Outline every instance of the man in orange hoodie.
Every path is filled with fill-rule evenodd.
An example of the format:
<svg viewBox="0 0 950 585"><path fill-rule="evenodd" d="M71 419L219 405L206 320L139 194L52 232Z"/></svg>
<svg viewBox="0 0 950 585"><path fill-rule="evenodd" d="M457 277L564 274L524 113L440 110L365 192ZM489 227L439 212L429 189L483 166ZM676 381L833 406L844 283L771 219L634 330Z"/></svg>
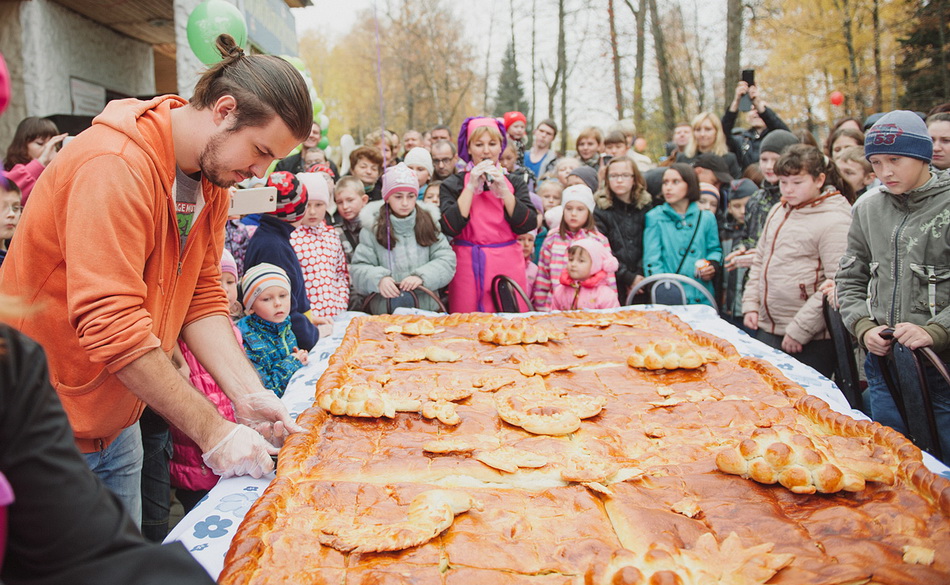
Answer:
<svg viewBox="0 0 950 585"><path fill-rule="evenodd" d="M245 56L230 36L220 35L217 46L224 58L201 76L190 104L175 96L111 102L88 129L63 150L38 181L14 243L0 271L0 293L17 297L33 306L32 312L9 323L41 343L49 355L51 381L59 394L87 463L124 502L135 519L140 522L142 449L137 422L146 404L200 445L206 462L221 477L248 474L258 477L274 468L270 457L288 432L299 430L275 395L265 389L233 336L219 270L229 203L228 187L249 176L262 176L272 161L287 153L310 133L312 110L305 81L288 62L272 56ZM238 424L229 422L177 372L169 358L180 335L234 403Z"/></svg>

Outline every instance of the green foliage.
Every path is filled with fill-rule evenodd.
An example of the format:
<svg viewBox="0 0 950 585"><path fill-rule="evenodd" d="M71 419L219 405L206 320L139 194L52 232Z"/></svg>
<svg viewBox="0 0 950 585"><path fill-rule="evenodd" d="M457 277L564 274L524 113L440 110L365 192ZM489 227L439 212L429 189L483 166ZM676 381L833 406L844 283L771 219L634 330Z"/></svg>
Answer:
<svg viewBox="0 0 950 585"><path fill-rule="evenodd" d="M494 102L494 116L500 116L509 111L517 111L527 114L529 110L529 106L525 98L523 89L518 72L513 44L509 43L502 64L502 69Z"/></svg>
<svg viewBox="0 0 950 585"><path fill-rule="evenodd" d="M950 49L950 26L947 21L950 16L950 2L946 0L932 0L918 8L916 17L907 37L900 39L901 53L901 61L897 72L905 87L905 92L901 100L901 107L926 112L935 105L950 100L950 59L947 54Z"/></svg>

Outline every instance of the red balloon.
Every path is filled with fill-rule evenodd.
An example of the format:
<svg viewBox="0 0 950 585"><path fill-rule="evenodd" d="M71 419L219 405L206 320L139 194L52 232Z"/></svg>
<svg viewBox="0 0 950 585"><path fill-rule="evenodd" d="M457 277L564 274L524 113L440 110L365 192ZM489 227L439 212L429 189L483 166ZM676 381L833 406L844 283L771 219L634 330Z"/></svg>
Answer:
<svg viewBox="0 0 950 585"><path fill-rule="evenodd" d="M842 92L838 91L833 91L830 95L830 101L833 105L837 106L841 105L844 101L845 96Z"/></svg>

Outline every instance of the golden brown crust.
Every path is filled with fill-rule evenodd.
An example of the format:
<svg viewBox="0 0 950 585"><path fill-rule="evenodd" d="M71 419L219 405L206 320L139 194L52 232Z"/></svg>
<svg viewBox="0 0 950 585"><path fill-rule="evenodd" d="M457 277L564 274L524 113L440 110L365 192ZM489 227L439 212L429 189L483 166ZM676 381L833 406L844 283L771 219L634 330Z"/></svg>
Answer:
<svg viewBox="0 0 950 585"><path fill-rule="evenodd" d="M660 312L621 311L610 315L579 312L525 317L518 326L525 331L568 331L568 337L556 342L501 345L479 341L479 332L507 330L495 316L478 315L364 317L353 321L317 386L317 404L298 419L307 432L290 438L280 453L277 478L247 515L232 544L221 583L485 583L538 585L717 582L729 574L750 583L945 583L950 570L950 483L925 469L919 451L893 430L838 414L762 360L740 357L726 341L691 329L677 317ZM626 366L632 347L653 341L687 343L706 363L698 369L643 371ZM483 507L428 523L409 523L408 507L423 493L441 490L464 493ZM732 449L750 476L748 454L769 465L761 470L801 491L843 489L839 494L809 494L738 478L718 471L715 454ZM348 404L377 395L389 409L379 418L338 416L319 407L332 395ZM424 353L431 346L459 354L456 362L394 362L394 356ZM559 411L570 415L573 429L553 427Z"/></svg>

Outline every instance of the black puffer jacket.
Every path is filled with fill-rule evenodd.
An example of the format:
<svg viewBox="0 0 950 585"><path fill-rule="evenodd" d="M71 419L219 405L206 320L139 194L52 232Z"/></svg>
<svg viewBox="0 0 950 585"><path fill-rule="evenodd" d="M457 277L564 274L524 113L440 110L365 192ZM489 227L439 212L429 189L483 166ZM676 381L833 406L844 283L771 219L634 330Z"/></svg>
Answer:
<svg viewBox="0 0 950 585"><path fill-rule="evenodd" d="M636 275L642 275L643 239L645 216L650 207L651 198L647 190L641 190L633 199L632 203L627 203L602 190L597 192L596 201L597 206L594 213L597 229L608 238L612 252L619 262L619 268L616 274L618 293L621 304L625 303L627 294Z"/></svg>

